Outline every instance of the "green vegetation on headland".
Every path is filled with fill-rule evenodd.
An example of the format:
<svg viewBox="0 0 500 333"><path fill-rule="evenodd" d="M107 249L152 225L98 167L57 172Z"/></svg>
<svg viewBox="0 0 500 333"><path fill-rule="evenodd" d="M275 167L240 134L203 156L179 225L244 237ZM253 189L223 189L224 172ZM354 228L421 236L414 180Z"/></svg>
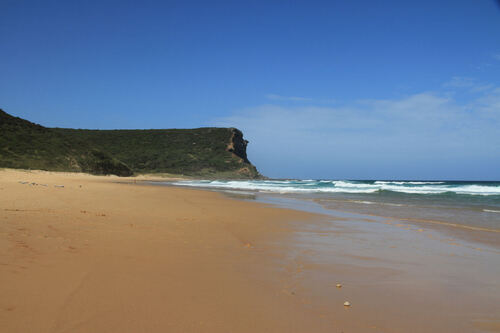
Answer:
<svg viewBox="0 0 500 333"><path fill-rule="evenodd" d="M256 178L261 177L256 169L248 160L246 154L246 143L240 130L233 128L164 129L158 130L92 130L47 128L10 115L0 109L0 167L62 171L85 172L93 174L112 174L122 176L129 176L135 173L164 173L211 178Z"/></svg>

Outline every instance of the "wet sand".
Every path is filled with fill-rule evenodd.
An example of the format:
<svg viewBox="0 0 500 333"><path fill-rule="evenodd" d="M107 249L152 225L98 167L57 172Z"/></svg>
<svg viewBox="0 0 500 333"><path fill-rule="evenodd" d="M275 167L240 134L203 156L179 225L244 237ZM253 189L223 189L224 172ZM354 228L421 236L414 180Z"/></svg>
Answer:
<svg viewBox="0 0 500 333"><path fill-rule="evenodd" d="M376 221L346 216L337 218L228 198L218 193L189 189L117 183L134 179L59 173L0 170L0 332L382 332L500 332L499 252L495 249L444 238L437 232L393 221ZM351 301L352 307L343 307L344 301Z"/></svg>

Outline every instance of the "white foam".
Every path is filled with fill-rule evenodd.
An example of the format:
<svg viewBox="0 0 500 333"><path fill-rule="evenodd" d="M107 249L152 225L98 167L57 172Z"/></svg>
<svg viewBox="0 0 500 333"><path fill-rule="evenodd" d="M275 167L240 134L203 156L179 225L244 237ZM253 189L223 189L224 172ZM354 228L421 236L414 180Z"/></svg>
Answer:
<svg viewBox="0 0 500 333"><path fill-rule="evenodd" d="M495 210L483 209L484 213L485 212L500 213L500 211Z"/></svg>
<svg viewBox="0 0 500 333"><path fill-rule="evenodd" d="M371 204L376 204L375 202L367 201L359 201L356 200L352 201L352 202L364 204L373 205Z"/></svg>
<svg viewBox="0 0 500 333"><path fill-rule="evenodd" d="M431 181L427 182L419 181L376 181L375 184L388 184L403 185L408 184L413 185L417 185L436 184L443 184L446 182L437 182Z"/></svg>
<svg viewBox="0 0 500 333"><path fill-rule="evenodd" d="M444 182L400 182L378 181L371 183L340 180L322 180L318 181L312 180L266 180L244 181L201 180L197 181L181 181L173 183L174 185L200 187L241 190L262 191L280 193L374 193L382 190L402 193L415 194L440 194L450 192L458 194L479 195L485 196L492 195L500 195L500 186L474 185L459 185L451 184L449 185Z"/></svg>

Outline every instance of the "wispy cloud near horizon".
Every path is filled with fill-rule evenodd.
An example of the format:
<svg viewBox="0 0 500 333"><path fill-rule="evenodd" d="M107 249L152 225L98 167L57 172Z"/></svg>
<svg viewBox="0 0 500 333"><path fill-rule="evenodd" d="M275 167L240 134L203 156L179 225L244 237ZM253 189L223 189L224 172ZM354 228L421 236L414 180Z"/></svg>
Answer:
<svg viewBox="0 0 500 333"><path fill-rule="evenodd" d="M336 104L337 100L331 98L323 99L319 99L306 97L290 96L285 96L274 94L269 94L265 95L266 99L270 100L274 102L300 102L303 104L307 103L312 104L322 105L329 104Z"/></svg>
<svg viewBox="0 0 500 333"><path fill-rule="evenodd" d="M251 107L237 111L230 116L216 119L213 124L220 126L235 126L243 130L250 142L249 155L267 176L308 177L361 178L383 177L394 178L427 178L431 177L480 179L482 171L500 169L500 88L492 86L490 90L477 90L475 97L467 102L462 102L443 92L424 92L393 99L361 100L334 107L323 107L314 105L292 106L273 103ZM451 87L475 88L476 80L453 78ZM305 174L303 170L315 169L316 175ZM500 179L500 171L495 173Z"/></svg>
<svg viewBox="0 0 500 333"><path fill-rule="evenodd" d="M307 102L312 101L312 98L301 97L293 96L283 96L275 94L268 94L267 93L266 98L270 100L281 101L303 102Z"/></svg>
<svg viewBox="0 0 500 333"><path fill-rule="evenodd" d="M450 81L447 82L442 86L447 87L457 88L470 87L474 86L477 84L477 80L474 78L469 77L453 76Z"/></svg>

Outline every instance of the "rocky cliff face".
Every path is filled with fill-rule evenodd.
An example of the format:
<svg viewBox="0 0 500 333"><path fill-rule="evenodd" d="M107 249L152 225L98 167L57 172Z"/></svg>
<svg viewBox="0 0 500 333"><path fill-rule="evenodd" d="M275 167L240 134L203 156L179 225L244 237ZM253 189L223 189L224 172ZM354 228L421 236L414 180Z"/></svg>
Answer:
<svg viewBox="0 0 500 333"><path fill-rule="evenodd" d="M230 128L230 129L232 133L229 144L227 150L232 153L238 157L240 157L244 162L249 163L250 163L247 157L246 149L248 142L248 141L243 139L243 133L239 130L235 128Z"/></svg>
<svg viewBox="0 0 500 333"><path fill-rule="evenodd" d="M248 159L246 149L249 142L243 138L243 133L239 130L235 128L229 128L231 135L226 150L232 154L233 158L237 159L241 166L235 172L235 178L249 178L253 179L262 177L257 170L251 163Z"/></svg>

